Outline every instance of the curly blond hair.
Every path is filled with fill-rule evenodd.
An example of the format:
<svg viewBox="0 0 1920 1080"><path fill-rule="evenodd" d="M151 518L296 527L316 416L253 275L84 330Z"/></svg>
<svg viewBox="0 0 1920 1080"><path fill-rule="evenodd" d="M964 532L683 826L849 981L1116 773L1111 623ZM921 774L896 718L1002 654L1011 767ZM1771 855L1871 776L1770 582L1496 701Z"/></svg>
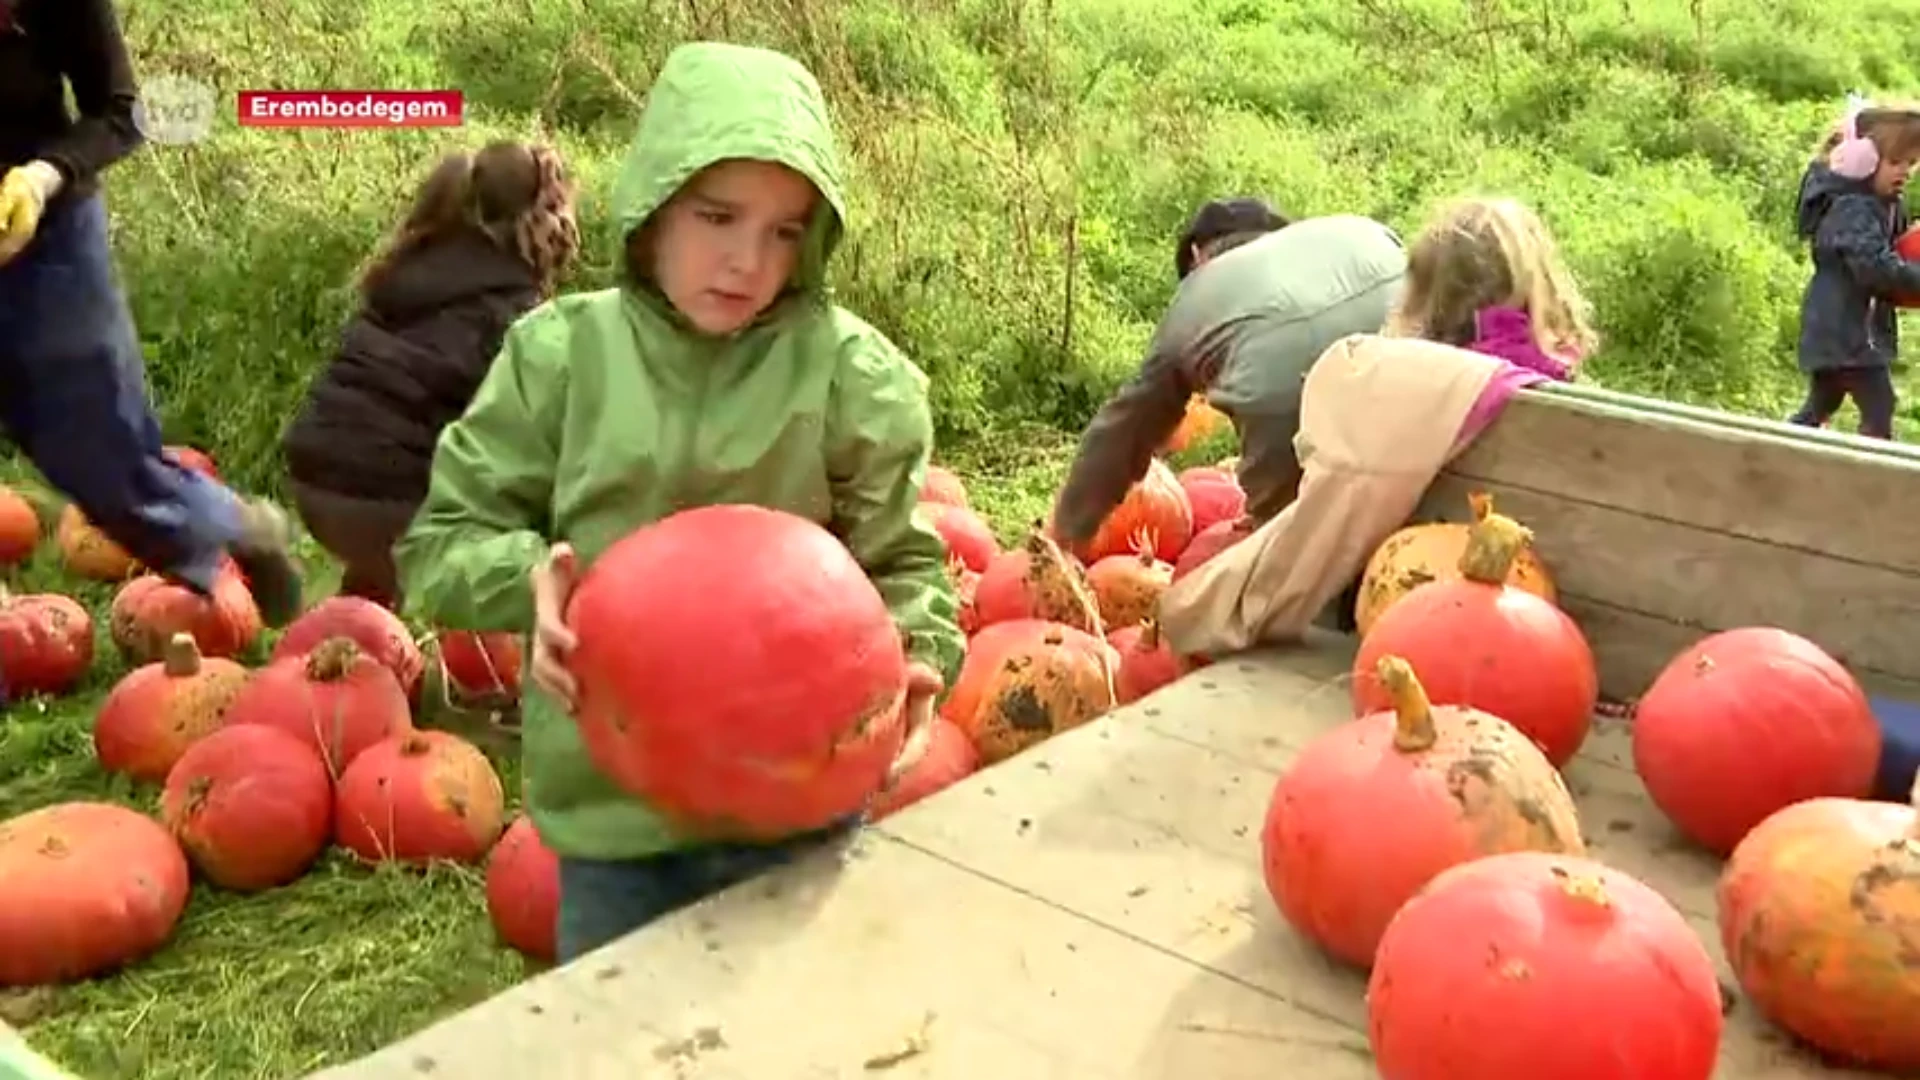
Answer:
<svg viewBox="0 0 1920 1080"><path fill-rule="evenodd" d="M1478 312L1489 306L1511 306L1528 312L1536 340L1542 350L1575 364L1591 354L1600 344L1589 305L1560 256L1557 245L1545 223L1530 208L1510 198L1464 198L1447 205L1424 229L1410 251L1406 283L1385 328L1388 335L1418 337L1466 348L1477 337Z"/></svg>

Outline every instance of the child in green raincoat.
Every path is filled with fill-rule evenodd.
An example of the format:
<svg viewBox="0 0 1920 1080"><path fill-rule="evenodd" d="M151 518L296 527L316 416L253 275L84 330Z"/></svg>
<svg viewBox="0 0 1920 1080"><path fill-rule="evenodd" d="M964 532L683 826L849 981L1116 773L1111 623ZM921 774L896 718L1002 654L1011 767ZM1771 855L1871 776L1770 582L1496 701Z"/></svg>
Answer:
<svg viewBox="0 0 1920 1080"><path fill-rule="evenodd" d="M562 963L836 836L837 829L768 846L700 843L675 835L655 813L595 770L570 714L574 687L563 660L575 641L560 616L577 575L605 548L635 529L692 506L745 501L799 514L835 530L868 572L905 633L913 672L910 707L952 678L964 647L940 537L914 513L933 443L926 377L878 331L832 303L825 290L826 263L844 233L845 191L826 104L813 75L781 53L727 44L695 43L674 50L659 73L612 196L625 280L614 289L553 299L516 321L467 412L442 432L424 505L394 552L412 608L424 620L459 630L532 632L533 689L523 707L523 767L529 812L544 842L561 857L558 951Z"/></svg>

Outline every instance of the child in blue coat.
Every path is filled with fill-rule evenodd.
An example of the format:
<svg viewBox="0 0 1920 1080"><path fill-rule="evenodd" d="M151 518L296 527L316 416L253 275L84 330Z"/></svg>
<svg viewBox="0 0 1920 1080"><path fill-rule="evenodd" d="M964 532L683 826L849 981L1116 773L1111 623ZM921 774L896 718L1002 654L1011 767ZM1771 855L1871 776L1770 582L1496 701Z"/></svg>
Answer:
<svg viewBox="0 0 1920 1080"><path fill-rule="evenodd" d="M1798 204L1797 232L1810 246L1814 270L1802 300L1798 364L1810 381L1807 398L1790 422L1822 427L1850 396L1861 414L1860 434L1890 440L1896 399L1891 372L1899 351L1897 297L1920 296L1920 265L1899 257L1892 244L1910 225L1903 192L1920 151L1920 111L1871 107L1856 100L1825 141L1803 177Z"/></svg>

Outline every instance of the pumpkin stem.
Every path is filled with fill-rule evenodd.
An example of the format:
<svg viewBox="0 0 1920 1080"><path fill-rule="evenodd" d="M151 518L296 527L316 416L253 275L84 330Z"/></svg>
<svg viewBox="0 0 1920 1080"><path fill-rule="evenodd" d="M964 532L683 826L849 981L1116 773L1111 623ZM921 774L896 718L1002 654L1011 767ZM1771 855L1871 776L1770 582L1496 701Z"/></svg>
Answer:
<svg viewBox="0 0 1920 1080"><path fill-rule="evenodd" d="M1433 719L1431 702L1409 663L1399 656L1389 655L1381 658L1376 665L1377 674L1389 693L1397 719L1394 741L1396 749L1406 752L1419 752L1429 749L1437 742L1438 734Z"/></svg>
<svg viewBox="0 0 1920 1080"><path fill-rule="evenodd" d="M1135 528L1129 539L1130 546L1143 565L1150 566L1157 562L1156 554L1157 536L1154 530L1146 526Z"/></svg>
<svg viewBox="0 0 1920 1080"><path fill-rule="evenodd" d="M1556 866L1550 870L1567 896L1602 909L1611 908L1611 901L1602 881L1597 876L1589 874L1576 875L1563 868Z"/></svg>
<svg viewBox="0 0 1920 1080"><path fill-rule="evenodd" d="M1156 618L1150 617L1143 621L1139 642L1143 651L1150 652L1157 650L1160 644L1161 636Z"/></svg>
<svg viewBox="0 0 1920 1080"><path fill-rule="evenodd" d="M1468 580L1484 584L1502 585L1506 582L1515 562L1533 539L1532 532L1512 519L1489 510L1487 516L1470 527L1465 551L1458 565L1461 575Z"/></svg>
<svg viewBox="0 0 1920 1080"><path fill-rule="evenodd" d="M1473 522L1477 523L1485 520L1493 512L1494 504L1493 496L1486 492L1469 492L1468 499Z"/></svg>
<svg viewBox="0 0 1920 1080"><path fill-rule="evenodd" d="M422 734L415 732L407 735L401 743L399 750L401 757L414 757L423 756L431 750L433 744Z"/></svg>
<svg viewBox="0 0 1920 1080"><path fill-rule="evenodd" d="M168 677L183 678L192 676L200 670L201 657L196 640L191 633L181 632L173 634L162 649L163 669Z"/></svg>
<svg viewBox="0 0 1920 1080"><path fill-rule="evenodd" d="M308 655L305 667L308 677L314 681L329 682L344 678L351 670L360 653L358 646L351 638L344 636L334 636L323 641Z"/></svg>

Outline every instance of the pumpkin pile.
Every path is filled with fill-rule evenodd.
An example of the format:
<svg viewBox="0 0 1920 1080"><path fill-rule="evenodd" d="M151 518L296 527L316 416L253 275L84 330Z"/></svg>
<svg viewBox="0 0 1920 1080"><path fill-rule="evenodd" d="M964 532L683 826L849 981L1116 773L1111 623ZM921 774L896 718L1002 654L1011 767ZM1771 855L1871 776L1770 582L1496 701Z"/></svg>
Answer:
<svg viewBox="0 0 1920 1080"><path fill-rule="evenodd" d="M1370 1036L1379 1072L1389 1080L1506 1075L1612 1080L1707 1080L1715 1069L1725 1010L1707 944L1664 897L1644 883L1586 857L1574 803L1557 777L1586 741L1599 698L1598 663L1528 530L1474 492L1465 520L1410 524L1375 549L1361 579L1354 616L1360 632L1351 684L1356 719L1305 748L1276 783L1263 836L1267 883L1279 914L1302 936L1336 958L1368 970ZM1920 996L1920 780L1911 806L1872 800L1884 739L1860 682L1820 645L1780 628L1754 626L1708 633L1674 657L1630 708L1633 765L1653 804L1698 851L1726 859L1718 890L1718 929L1734 980L1764 1017L1834 1060L1893 1072L1920 1068L1920 1036L1909 1022ZM1570 1002L1610 1001L1607 1024L1569 1023Z"/></svg>
<svg viewBox="0 0 1920 1080"><path fill-rule="evenodd" d="M0 822L0 987L86 979L140 960L165 946L186 908L193 880L231 892L269 891L298 881L334 846L366 863L490 862L490 902L504 942L549 961L553 947L525 934L527 920L553 922L558 869L523 821L508 852L489 860L508 823L501 781L488 757L464 738L414 723L429 662L426 649L399 617L369 601L339 596L313 605L288 627L257 667L264 631L248 583L230 561L211 596L202 598L134 564L73 506L65 506L51 532L52 563L71 575L112 584L105 630L126 670L110 685L94 715L91 733L97 767L133 783L139 806L85 801L49 804ZM72 695L95 670L95 617L74 596L0 589L0 677L11 700ZM435 634L443 694L455 705L510 710L518 699L521 657L512 635ZM0 486L0 569L22 566L43 549L41 513L26 495ZM203 453L169 447L182 466L217 475Z"/></svg>

